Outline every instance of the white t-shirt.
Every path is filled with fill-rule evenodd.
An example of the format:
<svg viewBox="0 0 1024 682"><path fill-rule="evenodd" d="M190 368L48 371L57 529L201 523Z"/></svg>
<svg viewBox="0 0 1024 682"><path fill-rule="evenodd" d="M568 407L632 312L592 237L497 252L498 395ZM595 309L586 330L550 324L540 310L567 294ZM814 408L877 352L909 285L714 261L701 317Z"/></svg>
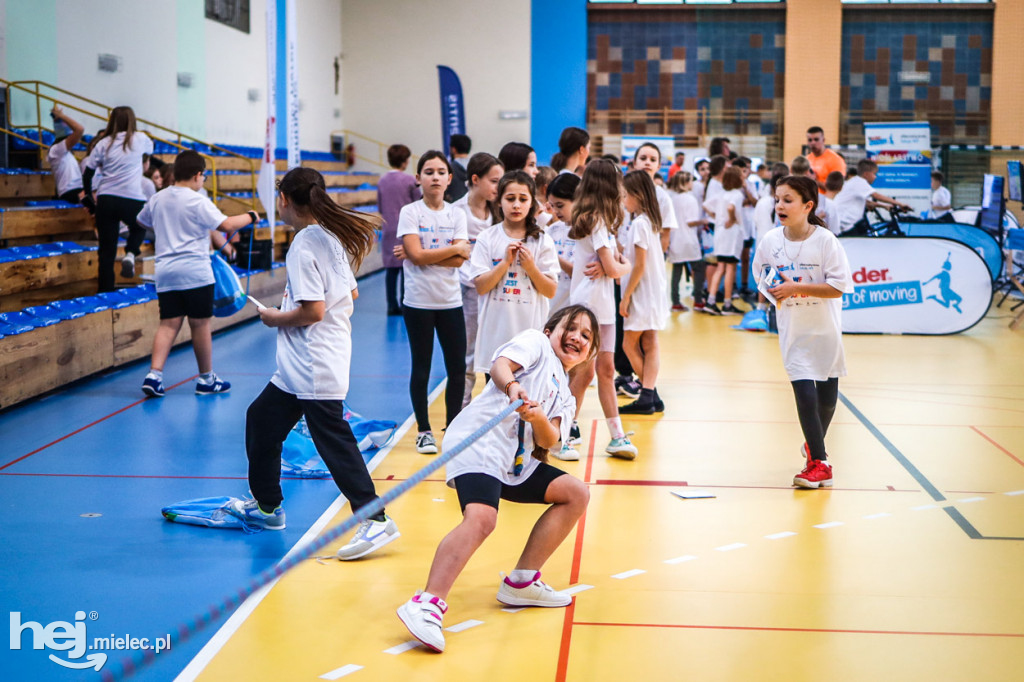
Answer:
<svg viewBox="0 0 1024 682"><path fill-rule="evenodd" d="M938 207L948 207L952 205L950 192L945 186L941 186L931 194L931 218L936 219L944 216L950 213L950 209L939 210Z"/></svg>
<svg viewBox="0 0 1024 682"><path fill-rule="evenodd" d="M557 255L569 262L573 263L576 241L568 236L570 228L565 222L557 221L548 226L547 233L555 244ZM555 296L551 299L550 312L553 313L569 304L569 295L571 284L571 275L564 272L559 266L558 279L558 286Z"/></svg>
<svg viewBox="0 0 1024 682"><path fill-rule="evenodd" d="M705 219L706 215L702 205L705 197L705 186L700 180L694 180L691 192L697 200L701 212L700 217Z"/></svg>
<svg viewBox="0 0 1024 682"><path fill-rule="evenodd" d="M754 216L755 238L758 243L762 241L767 233L777 226L777 221L773 214L776 201L774 197L767 193L759 199L755 207Z"/></svg>
<svg viewBox="0 0 1024 682"><path fill-rule="evenodd" d="M215 281L210 259L210 232L228 219L209 199L186 187L172 186L150 198L138 215L137 222L144 226L153 228L155 239L155 270L156 288L158 292L190 289L210 285Z"/></svg>
<svg viewBox="0 0 1024 682"><path fill-rule="evenodd" d="M141 179L142 190L144 195L147 200L154 195L157 191L155 185L151 179L143 175Z"/></svg>
<svg viewBox="0 0 1024 682"><path fill-rule="evenodd" d="M819 194L816 214L825 221L827 229L835 235L839 235L841 229L838 205L834 199L830 199L823 194Z"/></svg>
<svg viewBox="0 0 1024 682"><path fill-rule="evenodd" d="M714 238L714 255L719 256L728 256L737 257L741 255L743 242L746 238L746 232L744 227L742 214L743 210L744 194L739 188L734 190L724 191L711 200L712 209L718 219L715 221ZM728 221L728 206L733 206L736 220L735 224L728 228L724 227Z"/></svg>
<svg viewBox="0 0 1024 682"><path fill-rule="evenodd" d="M754 205L744 204L742 211L742 219L744 227L746 240L754 238L755 232L753 216L758 194L758 187L754 182L760 180L752 174L747 178L746 187L749 192L749 196L753 197L755 201ZM747 195L744 196L746 201Z"/></svg>
<svg viewBox="0 0 1024 682"><path fill-rule="evenodd" d="M560 418L560 435L563 442L567 439L576 407L575 400L569 390L569 380L563 367L551 346L550 338L540 330L532 329L522 332L498 349L490 359L491 364L499 357L505 357L522 367L514 376L532 401L536 401L549 419ZM515 486L529 478L540 462L531 456L534 446L532 425L525 423L523 442L523 469L517 476L513 471L518 442L519 415L513 412L495 427L487 431L447 464L446 479L449 486L454 487L453 479L465 473L482 473L500 480L507 485ZM492 381L487 383L482 393L460 412L447 427L441 449L448 449L461 442L510 404L500 387Z"/></svg>
<svg viewBox="0 0 1024 682"><path fill-rule="evenodd" d="M490 216L482 220L478 218L472 211L468 203L468 193L452 203L452 207L457 207L465 212L468 240L471 245L475 245L476 240L479 234L484 230L490 227L494 223ZM472 278L469 274L470 268L470 261L466 261L459 269L459 275L461 286L473 286Z"/></svg>
<svg viewBox="0 0 1024 682"><path fill-rule="evenodd" d="M834 201L837 206L839 215L841 232L845 232L864 216L867 201L874 192L872 187L863 177L855 176L845 182L843 188L836 196Z"/></svg>
<svg viewBox="0 0 1024 682"><path fill-rule="evenodd" d="M476 372L489 372L494 351L524 330L542 328L548 317L550 299L538 293L517 257L497 286L480 298L480 302L474 358ZM501 261L509 244L521 240L509 238L501 223L480 232L470 263L470 274L473 279L488 272ZM556 248L550 236L542 232L538 238L527 239L525 243L541 273L555 279L559 271Z"/></svg>
<svg viewBox="0 0 1024 682"><path fill-rule="evenodd" d="M724 188L719 180L713 178L709 178L703 197L702 204L708 219L713 225L717 223L714 213L714 200L721 194L725 192Z"/></svg>
<svg viewBox="0 0 1024 682"><path fill-rule="evenodd" d="M397 236L401 242L403 235L419 235L422 250L430 250L451 246L455 240L468 240L466 213L445 202L441 210L433 211L421 200L402 206L397 227ZM457 268L438 265L416 266L407 259L403 262L404 284L403 304L413 308L437 310L459 308L462 304L460 282Z"/></svg>
<svg viewBox="0 0 1024 682"><path fill-rule="evenodd" d="M85 161L87 167L102 170L103 176L97 190L97 195L109 195L141 201L145 200L141 180L143 171L142 162L142 154L153 154L153 142L146 134L139 132L134 133L128 150L123 148L126 133L117 133L113 139L105 138L100 140Z"/></svg>
<svg viewBox="0 0 1024 682"><path fill-rule="evenodd" d="M784 300L777 310L780 346L786 371L790 381L803 380L821 381L847 375L841 335L842 298L791 297ZM840 292L851 293L854 289L847 256L839 240L826 229L818 227L804 242L793 242L785 239L784 228L777 228L769 232L758 246L752 264L752 274L759 283L769 265L795 281L828 284Z"/></svg>
<svg viewBox="0 0 1024 682"><path fill-rule="evenodd" d="M352 346L350 317L354 307L352 292L356 287L346 251L338 239L318 225L313 224L299 231L291 243L286 256L287 282L281 306L283 313L299 308L302 301L324 301L325 311L323 320L303 327L279 327L277 337L277 370L271 379L272 383L282 390L304 400L343 400L347 397Z"/></svg>
<svg viewBox="0 0 1024 682"><path fill-rule="evenodd" d="M640 274L640 280L631 297L628 317L624 318L624 330L633 331L660 330L665 328L669 314L664 261L660 256L660 237L653 231L649 218L642 214L635 217L628 228L624 228L619 237L622 244L624 257L632 263L636 263L636 249L645 249L647 257L644 269ZM631 281L632 271L621 277L621 287L624 292ZM675 231L682 232L682 228Z"/></svg>
<svg viewBox="0 0 1024 682"><path fill-rule="evenodd" d="M56 188L56 194L60 196L72 190L79 190L83 188L82 174L77 159L67 148L64 140L50 147L47 155L52 171Z"/></svg>
<svg viewBox="0 0 1024 682"><path fill-rule="evenodd" d="M675 210L671 195L661 186L655 185L655 192L662 221L661 229L676 229L679 225L678 217Z"/></svg>
<svg viewBox="0 0 1024 682"><path fill-rule="evenodd" d="M595 314L600 325L615 324L614 288L613 279L605 275L592 280L583 273L588 264L600 260L597 252L601 247L609 248L613 257L616 251L615 241L604 223L599 222L588 237L577 240L573 258L573 271L570 287L570 304L582 304L590 308Z"/></svg>
<svg viewBox="0 0 1024 682"><path fill-rule="evenodd" d="M679 263L700 260L702 255L699 237L700 226L690 228L689 223L700 220L700 209L697 198L692 192L672 193L672 200L679 223L679 228L671 233L669 245L669 260L673 263Z"/></svg>

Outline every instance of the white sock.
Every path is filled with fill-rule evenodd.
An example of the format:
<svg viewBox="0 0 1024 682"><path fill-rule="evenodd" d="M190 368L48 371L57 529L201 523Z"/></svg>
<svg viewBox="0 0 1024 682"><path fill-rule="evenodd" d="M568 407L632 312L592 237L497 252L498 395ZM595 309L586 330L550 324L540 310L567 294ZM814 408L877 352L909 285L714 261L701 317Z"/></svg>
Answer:
<svg viewBox="0 0 1024 682"><path fill-rule="evenodd" d="M536 571L528 569L515 569L510 572L509 577L510 581L521 584L528 582L532 582Z"/></svg>
<svg viewBox="0 0 1024 682"><path fill-rule="evenodd" d="M214 383L214 374L211 370L211 372L205 373L200 374L199 379L199 383L210 384Z"/></svg>
<svg viewBox="0 0 1024 682"><path fill-rule="evenodd" d="M710 305L715 305L716 301L716 300L715 296L709 295L707 299L707 304Z"/></svg>
<svg viewBox="0 0 1024 682"><path fill-rule="evenodd" d="M606 420L610 434L613 439L622 438L626 436L621 423L621 418L617 416L613 418L607 418Z"/></svg>
<svg viewBox="0 0 1024 682"><path fill-rule="evenodd" d="M162 381L163 377L163 371L151 368L147 374L146 378L154 378L158 380L158 381Z"/></svg>

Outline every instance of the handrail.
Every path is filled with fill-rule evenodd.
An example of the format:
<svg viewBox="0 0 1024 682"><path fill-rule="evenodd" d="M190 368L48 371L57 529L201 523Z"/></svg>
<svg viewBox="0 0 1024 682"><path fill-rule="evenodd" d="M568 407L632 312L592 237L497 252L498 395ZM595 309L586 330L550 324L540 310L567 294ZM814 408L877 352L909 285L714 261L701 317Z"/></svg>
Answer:
<svg viewBox="0 0 1024 682"><path fill-rule="evenodd" d="M39 141L34 140L5 128L0 128L5 133L27 141L42 148L47 148L42 142L42 132L55 132L43 124L42 100L46 100L54 104L103 121L107 120L113 108L46 82L36 80L10 81L0 78L0 82L10 90L20 91L34 97L37 120L35 124L17 125L12 120L12 99L9 95L6 99L6 111L8 124L13 128L33 128L37 130ZM137 123L171 134L176 140L154 134L147 130L143 131L153 139L183 150L190 149L181 142L185 140L201 144L226 156L244 159L249 168L251 187L251 199L247 202L236 197L231 197L220 192L217 186L217 157L203 152L197 152L209 163L211 183L211 194L214 200L230 200L257 210L257 182L258 170L253 159L227 149L146 119L136 117ZM41 86L92 105L104 111L103 115L90 111L66 100L51 96L40 91ZM34 89L25 86L32 85Z"/></svg>
<svg viewBox="0 0 1024 682"><path fill-rule="evenodd" d="M387 160L386 153L387 148L391 146L389 144L368 136L348 129L331 131L332 138L336 134L340 133L346 136L346 140L350 137L354 137L369 142L377 146L377 152L378 156L377 160L358 154L354 154L355 158L390 171L390 165ZM410 162L414 167L420 155L412 154L410 158Z"/></svg>

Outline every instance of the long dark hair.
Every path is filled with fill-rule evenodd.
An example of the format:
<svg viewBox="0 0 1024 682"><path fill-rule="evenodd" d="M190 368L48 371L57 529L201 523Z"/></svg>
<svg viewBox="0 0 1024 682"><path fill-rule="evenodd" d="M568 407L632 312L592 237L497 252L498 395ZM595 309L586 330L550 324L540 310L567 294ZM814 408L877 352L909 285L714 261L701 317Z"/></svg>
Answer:
<svg viewBox="0 0 1024 682"><path fill-rule="evenodd" d="M657 198L654 182L646 171L637 170L631 172L626 175L623 182L626 193L636 199L639 205L639 213L647 216L651 224L652 230L656 233L662 229L662 218Z"/></svg>
<svg viewBox="0 0 1024 682"><path fill-rule="evenodd" d="M112 109L103 136L111 138L122 132L126 133L122 146L123 150L127 150L131 148L131 144L132 138L137 130L136 118L133 109L127 106L119 106Z"/></svg>
<svg viewBox="0 0 1024 682"><path fill-rule="evenodd" d="M822 227L826 227L824 220L816 214L818 206L818 197L819 195L817 183L807 176L788 175L777 182L776 187L785 185L791 188L800 196L802 203L812 202L813 206L807 219L810 224Z"/></svg>
<svg viewBox="0 0 1024 682"><path fill-rule="evenodd" d="M417 175L421 174L424 166L427 161L434 159L439 159L443 161L447 169L448 174L452 175L452 168L447 156L442 152L438 150L429 150L419 157L417 164Z"/></svg>
<svg viewBox="0 0 1024 682"><path fill-rule="evenodd" d="M622 223L622 214L619 188L621 180L620 172L615 164L605 159L597 159L588 164L583 174L573 207L570 234L571 239L581 239L589 236L598 224L603 221L612 235L616 234Z"/></svg>
<svg viewBox="0 0 1024 682"><path fill-rule="evenodd" d="M473 180L474 176L481 178L490 172L493 167L502 165L501 161L489 153L483 152L478 152L469 159L466 169L468 187L472 190L476 183ZM488 201L487 206L492 218L495 222L500 220L497 207L497 201Z"/></svg>
<svg viewBox="0 0 1024 682"><path fill-rule="evenodd" d="M560 173L548 184L548 196L566 200L574 200L581 181L580 177L572 173Z"/></svg>
<svg viewBox="0 0 1024 682"><path fill-rule="evenodd" d="M535 151L530 145L519 142L509 142L503 146L499 153L498 158L507 171L521 170L525 167L528 160L529 154Z"/></svg>
<svg viewBox="0 0 1024 682"><path fill-rule="evenodd" d="M556 172L565 169L569 158L581 148L586 146L590 141L590 134L585 130L578 127L567 127L562 132L558 142L559 148L559 152L552 156L551 162L551 166ZM576 169L568 169L572 172Z"/></svg>
<svg viewBox="0 0 1024 682"><path fill-rule="evenodd" d="M526 186L530 195L530 205L525 219L526 239L539 236L543 233L536 221L537 204L536 197L536 186L532 178L522 170L514 170L506 173L499 182L496 202L497 206L497 219L504 221L504 215L501 205L501 200L509 184L520 184Z"/></svg>
<svg viewBox="0 0 1024 682"><path fill-rule="evenodd" d="M318 171L310 168L300 167L290 170L278 183L278 191L292 203L304 210L309 211L321 227L337 237L352 260L354 269L358 269L364 257L372 250L375 239L375 230L380 226L380 219L366 214L345 209L332 200L326 191L324 179Z"/></svg>

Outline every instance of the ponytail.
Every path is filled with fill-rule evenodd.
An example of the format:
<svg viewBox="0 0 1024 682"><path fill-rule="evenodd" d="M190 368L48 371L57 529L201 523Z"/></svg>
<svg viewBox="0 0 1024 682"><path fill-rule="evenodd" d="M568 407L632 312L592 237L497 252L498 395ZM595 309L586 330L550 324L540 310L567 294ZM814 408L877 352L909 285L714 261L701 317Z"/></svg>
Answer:
<svg viewBox="0 0 1024 682"><path fill-rule="evenodd" d="M827 227L825 221L813 211L808 215L808 223L818 226L823 227Z"/></svg>
<svg viewBox="0 0 1024 682"><path fill-rule="evenodd" d="M559 172L566 168L566 166L568 159L566 155L561 152L557 152L551 157L550 166L557 172Z"/></svg>

